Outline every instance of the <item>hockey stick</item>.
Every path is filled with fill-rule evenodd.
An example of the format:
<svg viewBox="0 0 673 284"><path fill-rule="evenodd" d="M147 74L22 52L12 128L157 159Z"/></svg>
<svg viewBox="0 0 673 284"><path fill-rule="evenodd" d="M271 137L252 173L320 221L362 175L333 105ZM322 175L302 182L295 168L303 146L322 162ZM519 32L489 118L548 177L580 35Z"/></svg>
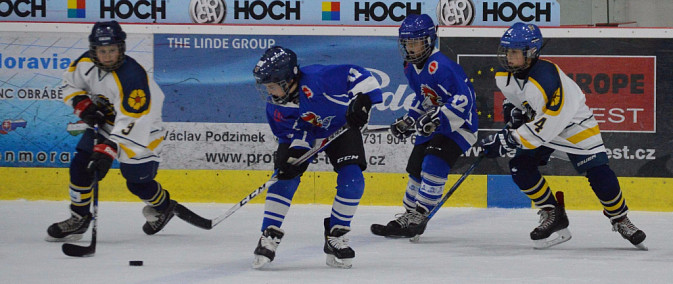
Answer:
<svg viewBox="0 0 673 284"><path fill-rule="evenodd" d="M454 184L444 196L440 201L429 213L427 217L417 226L417 230L424 231L426 226L429 221L443 205L452 195L462 183L471 173L483 159L486 155L480 154L477 159L463 174ZM413 242L417 242L420 238L420 234L417 234L409 240Z"/></svg>
<svg viewBox="0 0 673 284"><path fill-rule="evenodd" d="M366 134L381 133L388 132L390 128L390 126L378 127L373 128L369 128L369 125L366 125L361 133Z"/></svg>
<svg viewBox="0 0 673 284"><path fill-rule="evenodd" d="M463 174L454 184L449 190L435 207L429 212L428 216L424 218L422 222L415 227L417 231L423 232L429 221L443 205L462 183L485 157L485 152L481 152L477 159ZM420 235L419 233L410 239L411 242L418 242ZM503 129L507 129L511 127L511 123L508 122Z"/></svg>
<svg viewBox="0 0 673 284"><path fill-rule="evenodd" d="M191 211L183 206L178 205L176 208L176 215L191 224L204 229L211 229L226 219L239 209L278 181L277 176L272 176L270 180L254 190L244 198L224 213L223 214L212 219L207 219L202 217ZM335 140L349 129L348 125L345 125L320 142L299 158L291 162L294 165L299 165L307 161L326 147L330 143Z"/></svg>
<svg viewBox="0 0 673 284"><path fill-rule="evenodd" d="M62 249L63 253L69 256L76 257L92 256L95 254L96 246L97 235L98 207L98 193L99 189L98 180L98 171L94 169L93 176L94 181L92 186L93 188L93 212L92 216L93 222L91 243L87 246L81 246L74 244L68 243L62 244ZM93 144L96 145L98 141L98 127L94 127L94 135Z"/></svg>

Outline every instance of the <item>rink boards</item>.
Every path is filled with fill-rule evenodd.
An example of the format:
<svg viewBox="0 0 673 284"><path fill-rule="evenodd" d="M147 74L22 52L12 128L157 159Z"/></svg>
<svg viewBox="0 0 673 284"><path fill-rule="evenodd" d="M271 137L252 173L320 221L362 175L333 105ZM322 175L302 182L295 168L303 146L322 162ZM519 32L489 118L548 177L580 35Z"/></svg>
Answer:
<svg viewBox="0 0 673 284"><path fill-rule="evenodd" d="M402 73L396 42L397 28L392 26L284 26L127 24L127 53L141 63L155 79L166 95L163 117L166 125L163 160L157 179L180 201L236 203L268 179L272 167L273 137L265 122L264 103L255 90L251 69L265 48L275 43L297 50L300 65L352 63L364 66L381 82L385 102L372 108L372 124L387 125L406 111L412 93ZM582 87L601 127L612 167L618 175L629 207L634 210L673 211L673 199L670 188L673 170L670 152L673 130L670 117L673 107L666 95L672 92L666 75L673 64L673 55L661 49L673 45L671 29L637 29L543 28L544 37L552 40L542 55L555 62ZM68 165L79 137L65 131L66 125L77 121L70 108L61 102L63 96L58 89L61 75L68 64L88 48L85 39L91 24L37 23L3 23L0 32L0 111L3 127L0 135L0 199L63 200L67 199ZM481 138L502 127L501 96L495 89L492 73L497 64L493 55L504 28L440 27L440 51L462 64L477 92ZM363 135L368 157L367 182L363 204L399 206L406 183L405 164L413 143L395 139L387 133ZM530 201L516 189L508 175L507 156L491 161L484 161L449 200L448 206L517 208L530 206ZM601 209L584 176L578 176L567 162L554 158L542 171L553 189L565 191L568 208ZM325 156L320 154L304 178L295 199L297 203L332 203L336 178ZM102 200L136 200L127 191L115 163L110 174L102 183ZM452 169L447 189L474 160L480 149L472 148Z"/></svg>

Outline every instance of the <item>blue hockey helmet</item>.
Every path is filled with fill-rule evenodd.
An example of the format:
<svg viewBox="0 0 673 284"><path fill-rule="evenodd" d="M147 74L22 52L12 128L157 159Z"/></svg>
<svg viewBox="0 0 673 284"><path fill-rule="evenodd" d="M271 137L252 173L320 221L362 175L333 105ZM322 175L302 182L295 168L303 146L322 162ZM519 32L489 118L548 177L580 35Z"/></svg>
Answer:
<svg viewBox="0 0 673 284"><path fill-rule="evenodd" d="M497 54L500 63L508 72L516 72L527 69L538 59L543 43L543 38L539 27L534 24L528 24L519 22L512 25L503 35L501 39ZM510 50L522 50L525 61L524 65L516 66L511 66L508 61L507 56L507 52Z"/></svg>
<svg viewBox="0 0 673 284"><path fill-rule="evenodd" d="M258 90L274 103L283 104L293 100L297 96L297 92L290 93L291 87L299 73L299 68L296 54L290 49L279 46L273 46L265 51L253 70L253 74L256 81ZM285 94L281 97L270 94L267 87L263 85L271 83L277 83L282 89Z"/></svg>
<svg viewBox="0 0 673 284"><path fill-rule="evenodd" d="M120 67L124 60L125 56L125 44L126 34L122 29L119 23L115 21L109 21L105 22L97 22L95 23L89 36L89 43L90 55L95 65L101 69L109 72L115 70ZM119 49L119 57L115 63L111 65L103 65L97 57L96 48L102 46L109 46L112 45L117 45Z"/></svg>
<svg viewBox="0 0 673 284"><path fill-rule="evenodd" d="M403 21L399 29L399 37L398 41L401 54L406 62L414 63L419 63L425 61L431 54L434 48L437 37L436 31L436 27L431 17L426 14L409 14Z"/></svg>

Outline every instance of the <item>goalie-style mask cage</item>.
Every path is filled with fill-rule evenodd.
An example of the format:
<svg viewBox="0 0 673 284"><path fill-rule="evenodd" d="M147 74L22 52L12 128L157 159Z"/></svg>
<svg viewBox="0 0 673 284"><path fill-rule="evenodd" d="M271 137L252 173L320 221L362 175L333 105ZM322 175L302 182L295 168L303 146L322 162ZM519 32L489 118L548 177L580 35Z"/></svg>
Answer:
<svg viewBox="0 0 673 284"><path fill-rule="evenodd" d="M435 25L431 18L426 14L419 15L415 14L409 14L402 23L399 29L398 45L404 61L414 64L424 62L432 53L435 47L435 43L437 38Z"/></svg>
<svg viewBox="0 0 673 284"><path fill-rule="evenodd" d="M277 104L284 104L294 100L299 93L295 92L290 93L291 86L299 74L299 68L296 55L292 50L278 46L273 46L265 51L253 70L253 74L256 81L256 86L258 90L269 102ZM276 83L282 90L285 95L281 97L276 96L271 94L268 89L264 84L269 84Z"/></svg>
<svg viewBox="0 0 673 284"><path fill-rule="evenodd" d="M504 34L501 38L500 44L497 53L497 57L500 65L508 71L514 73L525 70L534 64L539 57L541 48L542 48L543 38L539 27L534 24L527 24L519 22L511 26ZM524 64L520 66L511 66L508 61L507 54L509 50L522 50L524 58Z"/></svg>
<svg viewBox="0 0 673 284"><path fill-rule="evenodd" d="M115 70L121 66L125 57L125 44L126 34L122 29L118 22L114 21L110 21L106 22L97 22L95 23L89 36L89 43L90 55L92 60L96 66L103 70L110 72ZM103 46L109 46L111 45L117 45L119 50L119 57L115 63L111 65L103 65L98 58L96 52L96 48Z"/></svg>

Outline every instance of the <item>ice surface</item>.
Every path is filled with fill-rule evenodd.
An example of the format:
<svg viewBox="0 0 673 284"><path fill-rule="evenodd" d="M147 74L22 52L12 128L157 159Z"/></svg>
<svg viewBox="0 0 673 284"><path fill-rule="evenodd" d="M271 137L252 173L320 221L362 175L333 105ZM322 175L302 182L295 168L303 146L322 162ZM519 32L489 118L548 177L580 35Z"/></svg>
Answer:
<svg viewBox="0 0 673 284"><path fill-rule="evenodd" d="M537 224L538 217L534 209L506 209L442 208L429 224L419 243L412 243L405 239L387 239L373 235L368 231L371 223L387 223L402 207L360 207L352 224L351 245L356 252L353 268L348 270L331 268L324 264L322 219L330 213L330 205L293 205L283 227L286 233L274 261L263 270L252 270L253 251L260 235L263 204L248 204L210 231L198 229L175 217L158 235L146 236L141 229L144 219L141 213L142 203L101 202L99 208L99 225L97 251L93 257L77 258L65 256L61 251L61 243L44 242L47 226L69 216L68 203L41 201L0 201L0 283L335 283L671 283L673 276L673 213L632 212L628 215L634 223L646 232L649 251L638 250L612 230L608 220L598 211L568 211L573 240L547 250L535 250L528 234ZM211 219L229 209L231 204L184 204L199 214ZM143 260L144 266L129 266L129 260ZM80 244L88 245L91 234L89 230Z"/></svg>

